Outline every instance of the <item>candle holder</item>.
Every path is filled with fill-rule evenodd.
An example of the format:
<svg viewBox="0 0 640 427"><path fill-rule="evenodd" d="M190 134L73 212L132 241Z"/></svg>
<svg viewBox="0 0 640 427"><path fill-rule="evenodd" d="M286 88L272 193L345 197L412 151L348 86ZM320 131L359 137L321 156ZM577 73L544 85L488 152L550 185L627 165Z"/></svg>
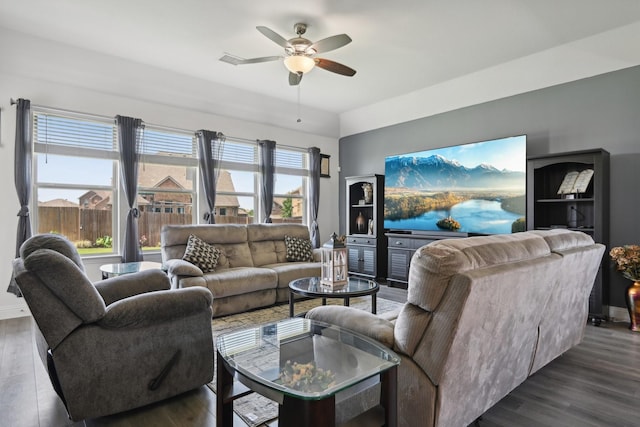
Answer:
<svg viewBox="0 0 640 427"><path fill-rule="evenodd" d="M346 286L348 278L347 257L347 249L344 243L338 240L335 231L331 236L330 240L325 243L321 249L321 285L333 288Z"/></svg>

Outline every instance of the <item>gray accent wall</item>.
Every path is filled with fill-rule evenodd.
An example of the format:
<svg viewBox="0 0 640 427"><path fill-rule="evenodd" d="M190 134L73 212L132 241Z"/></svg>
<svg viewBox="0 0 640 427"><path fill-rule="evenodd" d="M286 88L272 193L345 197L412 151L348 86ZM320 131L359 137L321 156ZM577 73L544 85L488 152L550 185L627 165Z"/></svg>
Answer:
<svg viewBox="0 0 640 427"><path fill-rule="evenodd" d="M611 153L610 198L610 247L626 244L640 244L640 66L509 97L342 138L339 143L340 175L340 229L345 232L345 177L375 173L384 175L384 157L390 155L523 134L527 134L527 156L599 148L603 148ZM610 305L625 308L625 289L631 283L615 271L609 261ZM605 259L609 262L608 247Z"/></svg>

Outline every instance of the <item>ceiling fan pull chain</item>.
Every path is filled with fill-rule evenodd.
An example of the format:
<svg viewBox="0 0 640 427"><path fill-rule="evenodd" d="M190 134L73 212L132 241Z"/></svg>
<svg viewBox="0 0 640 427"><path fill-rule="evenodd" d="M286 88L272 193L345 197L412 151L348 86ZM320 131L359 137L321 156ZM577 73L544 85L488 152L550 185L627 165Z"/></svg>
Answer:
<svg viewBox="0 0 640 427"><path fill-rule="evenodd" d="M301 123L300 112L301 109L300 104L300 96L301 86L299 83L297 86L297 104L298 114L297 123Z"/></svg>

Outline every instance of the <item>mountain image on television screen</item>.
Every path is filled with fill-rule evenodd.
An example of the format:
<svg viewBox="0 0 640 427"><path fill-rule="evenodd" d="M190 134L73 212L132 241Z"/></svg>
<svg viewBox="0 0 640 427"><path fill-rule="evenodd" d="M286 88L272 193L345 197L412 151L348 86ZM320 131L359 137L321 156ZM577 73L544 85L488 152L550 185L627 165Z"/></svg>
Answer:
<svg viewBox="0 0 640 427"><path fill-rule="evenodd" d="M525 176L524 172L501 170L487 164L480 164L472 168L466 167L455 161L450 160L436 154L428 157L393 157L387 158L385 166L385 177L386 185L393 187L401 187L413 189L427 189L431 191L458 189L485 188L513 188L522 185Z"/></svg>

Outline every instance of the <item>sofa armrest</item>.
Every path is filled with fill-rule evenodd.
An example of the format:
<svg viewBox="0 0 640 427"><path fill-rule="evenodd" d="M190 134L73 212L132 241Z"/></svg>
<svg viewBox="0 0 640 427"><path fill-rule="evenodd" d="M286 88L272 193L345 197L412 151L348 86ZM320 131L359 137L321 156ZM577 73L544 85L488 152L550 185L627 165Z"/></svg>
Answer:
<svg viewBox="0 0 640 427"><path fill-rule="evenodd" d="M200 287L155 292L142 294L120 300L108 306L105 316L97 322L100 326L108 328L135 328L155 325L161 322L173 321L206 311L211 315L211 305L213 298L211 293L208 289Z"/></svg>
<svg viewBox="0 0 640 427"><path fill-rule="evenodd" d="M107 307L114 302L136 295L149 292L166 290L170 289L170 283L166 274L160 270L145 270L145 271L117 276L102 280L94 283L95 287L102 297Z"/></svg>
<svg viewBox="0 0 640 427"><path fill-rule="evenodd" d="M306 318L321 321L326 323L343 327L364 335L377 341L390 348L393 348L394 342L394 324L391 322L366 311L350 307L328 305L316 307L307 312Z"/></svg>
<svg viewBox="0 0 640 427"><path fill-rule="evenodd" d="M181 259L170 259L165 262L166 267L169 275L174 276L192 276L196 277L203 276L203 272L200 268L189 262Z"/></svg>

